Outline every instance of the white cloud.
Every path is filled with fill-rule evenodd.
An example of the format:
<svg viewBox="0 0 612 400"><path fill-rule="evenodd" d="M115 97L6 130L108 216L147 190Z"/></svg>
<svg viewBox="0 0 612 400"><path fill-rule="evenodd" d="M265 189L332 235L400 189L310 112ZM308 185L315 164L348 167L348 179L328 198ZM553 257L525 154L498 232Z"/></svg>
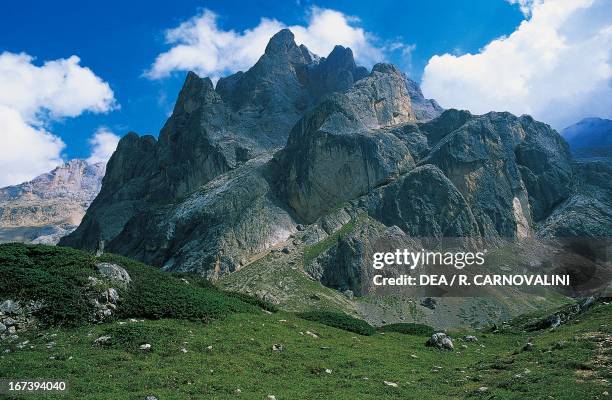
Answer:
<svg viewBox="0 0 612 400"><path fill-rule="evenodd" d="M422 87L426 96L435 98L444 107L466 108L477 113L483 113L491 110L508 111L518 114L529 114L560 129L586 116L612 117L612 3L608 0L540 0L536 1L520 1L530 12L531 17L523 21L511 35L494 40L476 54L455 55L447 54L431 57L424 71Z"/></svg>
<svg viewBox="0 0 612 400"><path fill-rule="evenodd" d="M55 167L63 162L60 154L65 146L61 139L40 128L36 128L25 122L18 111L0 104L0 135L2 144L0 152L0 187L16 184L30 180L34 177Z"/></svg>
<svg viewBox="0 0 612 400"><path fill-rule="evenodd" d="M107 162L115 150L120 139L120 137L109 130L105 127L100 127L89 140L91 148L91 156L86 160L90 163Z"/></svg>
<svg viewBox="0 0 612 400"><path fill-rule="evenodd" d="M62 151L66 147L61 139L47 130L50 122L66 117L75 117L86 111L99 113L109 111L117 107L113 93L108 84L95 75L90 69L79 65L80 60L76 56L46 62L40 66L34 65L32 57L24 53L18 54L4 52L0 54L0 144L0 186L21 183L49 170L63 162Z"/></svg>
<svg viewBox="0 0 612 400"><path fill-rule="evenodd" d="M168 76L174 71L192 70L201 75L214 78L251 67L263 53L270 37L283 28L289 28L294 34L297 43L306 45L312 52L322 56L328 55L336 44L351 48L358 62L367 65L383 60L386 50L386 46L377 46L378 39L358 26L359 20L334 10L312 7L309 13L307 24L303 26L299 25L289 26L275 19L262 18L256 27L239 32L221 29L217 23L217 15L207 9L177 27L166 32L166 42L174 46L169 50L159 55L145 75L153 80Z"/></svg>
<svg viewBox="0 0 612 400"><path fill-rule="evenodd" d="M535 4L537 4L541 2L541 0L507 0L508 3L513 4L518 4L521 11L525 16L529 16L534 5Z"/></svg>

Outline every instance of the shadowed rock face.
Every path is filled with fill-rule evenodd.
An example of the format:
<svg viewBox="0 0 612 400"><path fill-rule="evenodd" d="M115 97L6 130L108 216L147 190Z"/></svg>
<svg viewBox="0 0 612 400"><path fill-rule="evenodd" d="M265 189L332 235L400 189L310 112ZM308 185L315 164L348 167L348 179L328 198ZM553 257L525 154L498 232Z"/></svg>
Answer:
<svg viewBox="0 0 612 400"><path fill-rule="evenodd" d="M347 225L355 215L368 215L358 232L342 238L318 261L313 276L332 287L366 292L363 262L378 241L414 244L417 237L460 237L514 240L534 236L535 221L551 221L549 230L555 231L550 217L576 191L567 145L553 129L526 116L517 117L507 113L491 113L479 116L456 110L442 111L434 101L424 99L417 85L390 64L376 64L370 73L355 65L351 50L337 46L327 58L317 58L304 47L296 45L289 30L275 34L255 67L220 80L215 88L210 80L189 73L173 112L157 139L129 134L123 138L108 165L102 189L77 231L63 239L61 244L92 249L103 239L107 250L125 254L169 270L194 271L212 278L240 269L274 246L312 246ZM304 243L292 238L307 225Z"/></svg>
<svg viewBox="0 0 612 400"><path fill-rule="evenodd" d="M285 144L290 131L297 121L326 95L336 91L347 91L369 74L365 68L356 66L351 50L337 46L327 58L319 58L311 53L303 46L296 45L291 31L283 30L271 38L264 54L251 69L219 80L215 89L209 78L201 78L193 73L188 74L172 114L161 131L158 140L150 136L139 137L132 133L123 138L108 165L108 173L97 201L92 204L82 224L76 232L62 240L62 244L91 249L95 248L100 240L110 241L121 232L128 220L140 213L163 204L176 203L219 175L237 168L246 161ZM401 93L402 107L397 107L399 114L385 114L385 110L363 103L369 107L370 119L379 119L388 123L405 118L415 118L410 112L407 80L397 80L398 87L387 82L388 89ZM428 108L422 112L430 117L440 110ZM418 98L419 94L412 93L415 98L429 107L432 103ZM379 89L371 86L370 91Z"/></svg>

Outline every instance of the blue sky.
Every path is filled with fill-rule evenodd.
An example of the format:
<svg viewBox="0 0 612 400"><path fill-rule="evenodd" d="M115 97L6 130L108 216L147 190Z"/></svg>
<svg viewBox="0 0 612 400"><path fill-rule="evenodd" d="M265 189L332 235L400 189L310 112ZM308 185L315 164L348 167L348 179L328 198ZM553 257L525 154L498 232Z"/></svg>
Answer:
<svg viewBox="0 0 612 400"><path fill-rule="evenodd" d="M92 150L104 160L113 148L113 135L122 136L129 131L157 135L172 108L187 69L216 77L249 67L263 48L262 37L278 27L296 27L296 36L311 48L328 49L338 36L340 44L351 44L358 60L367 65L382 60L396 63L410 76L421 83L426 96L435 98L445 107L465 108L479 114L491 110L527 113L559 129L586 116L611 117L612 3L608 0L520 0L304 1L109 1L101 2L77 1L37 1L3 2L0 13L0 117L1 133L14 143L0 151L0 186L30 178L67 158L92 158ZM210 53L210 45L224 42Z"/></svg>

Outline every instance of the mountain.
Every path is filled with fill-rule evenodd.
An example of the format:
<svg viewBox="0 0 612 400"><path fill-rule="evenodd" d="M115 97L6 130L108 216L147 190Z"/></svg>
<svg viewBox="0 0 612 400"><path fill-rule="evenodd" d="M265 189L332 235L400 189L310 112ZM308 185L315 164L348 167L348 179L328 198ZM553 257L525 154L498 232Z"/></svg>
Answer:
<svg viewBox="0 0 612 400"><path fill-rule="evenodd" d="M612 156L612 120L600 118L586 118L566 128L561 131L562 136L567 140L574 154L580 157L608 157Z"/></svg>
<svg viewBox="0 0 612 400"><path fill-rule="evenodd" d="M19 241L37 243L55 243L63 236L73 231L80 222L88 207L100 190L105 170L104 163L89 164L86 160L74 159L50 171L22 184L0 188L0 242Z"/></svg>
<svg viewBox="0 0 612 400"><path fill-rule="evenodd" d="M580 272L577 265L596 272L603 268L599 258L551 243L560 236L612 237L610 205L606 201L605 166L585 171L573 162L568 145L553 128L530 117L494 112L479 116L461 110L442 110L434 101L425 99L419 88L393 65L378 63L369 71L355 65L351 50L337 46L327 58L319 57L294 42L292 33L285 29L271 38L264 54L251 69L220 80L215 88L210 80L189 72L173 112L158 137L126 134L109 161L102 188L77 229L59 244L93 251L103 244L108 251L127 255L168 271L195 272L234 290L250 293L297 310L325 303L358 314L375 324L419 318L436 326L479 325L560 301L562 297L548 290L490 289L486 300L462 294L410 293L392 301L366 300L378 290L371 283L373 252L458 245L492 250L487 268L493 272L510 265L518 271L551 270ZM587 205L579 230L564 229L577 205ZM585 180L599 188L597 200L580 201ZM424 296L437 298L438 312L416 300Z"/></svg>

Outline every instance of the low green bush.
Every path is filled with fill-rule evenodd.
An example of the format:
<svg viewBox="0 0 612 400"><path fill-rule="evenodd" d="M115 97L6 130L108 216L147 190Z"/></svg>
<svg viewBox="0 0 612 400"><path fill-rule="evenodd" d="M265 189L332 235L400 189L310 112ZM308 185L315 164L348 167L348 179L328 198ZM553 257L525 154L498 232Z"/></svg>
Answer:
<svg viewBox="0 0 612 400"><path fill-rule="evenodd" d="M123 318L145 318L154 319L167 318L209 321L231 313L256 311L256 306L273 310L273 306L263 301L243 295L229 294L219 290L204 278L196 275L168 273L121 256L106 254L97 259L90 253L64 247L12 243L0 245L0 299L27 300L41 301L45 306L36 313L42 322L48 325L74 326L86 323L94 310L90 300L92 290L87 288L90 276L101 278L95 266L96 262L112 262L123 266L133 279L126 289L119 288L120 301L115 316Z"/></svg>
<svg viewBox="0 0 612 400"><path fill-rule="evenodd" d="M35 313L43 324L73 326L86 322L91 311L92 306L87 300L85 288L87 277L94 274L94 268L93 257L86 253L71 249L58 248L53 246L33 245L11 243L0 245L0 298L18 300L31 300L43 302L44 306Z"/></svg>
<svg viewBox="0 0 612 400"><path fill-rule="evenodd" d="M314 321L326 325L338 328L363 335L368 336L372 335L376 333L376 329L363 320L352 317L343 313L327 311L309 311L307 312L302 312L295 314L300 318L311 321Z"/></svg>
<svg viewBox="0 0 612 400"><path fill-rule="evenodd" d="M394 332L404 334L420 336L431 336L435 332L434 328L424 324L412 323L393 323L395 324L390 324L379 327L377 331L384 332Z"/></svg>
<svg viewBox="0 0 612 400"><path fill-rule="evenodd" d="M251 305L235 297L229 296L208 283L203 282L203 278L188 277L184 274L171 274L134 261L127 258L111 254L106 254L100 257L100 261L113 262L120 264L127 270L132 279L126 294L120 304L118 310L118 316L124 318L131 317L153 319L167 318L208 321L216 319L230 313L243 312L252 312L256 309Z"/></svg>

